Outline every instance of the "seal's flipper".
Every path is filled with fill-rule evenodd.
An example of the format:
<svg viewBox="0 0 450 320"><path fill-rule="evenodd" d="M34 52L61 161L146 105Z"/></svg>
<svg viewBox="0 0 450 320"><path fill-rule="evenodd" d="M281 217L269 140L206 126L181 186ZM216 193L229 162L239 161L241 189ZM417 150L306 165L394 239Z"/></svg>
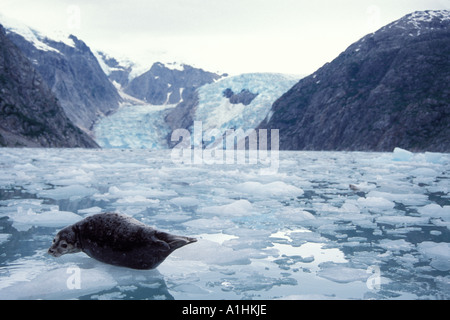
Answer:
<svg viewBox="0 0 450 320"><path fill-rule="evenodd" d="M197 242L197 239L193 238L178 236L174 236L173 240L170 243L169 241L169 246L170 246L172 250L174 250L191 243L196 242Z"/></svg>
<svg viewBox="0 0 450 320"><path fill-rule="evenodd" d="M160 240L165 242L170 246L170 250L172 251L177 249L190 243L196 242L197 240L198 239L187 237L174 235L163 232L157 232L156 237Z"/></svg>

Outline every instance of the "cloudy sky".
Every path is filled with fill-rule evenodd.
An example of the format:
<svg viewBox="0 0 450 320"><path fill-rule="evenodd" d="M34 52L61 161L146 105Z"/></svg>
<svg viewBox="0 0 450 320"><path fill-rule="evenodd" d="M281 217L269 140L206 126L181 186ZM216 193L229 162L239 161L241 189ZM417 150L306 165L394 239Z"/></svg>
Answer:
<svg viewBox="0 0 450 320"><path fill-rule="evenodd" d="M450 9L450 0L247 0L128 0L124 1L104 0L1 0L0 13L22 21L28 25L44 32L60 31L74 34L86 42L91 48L103 50L115 56L123 56L150 66L156 59L165 62L178 61L195 65L210 71L227 72L231 74L250 72L275 72L297 74L309 74L333 59L348 46L365 35L413 11L432 9Z"/></svg>

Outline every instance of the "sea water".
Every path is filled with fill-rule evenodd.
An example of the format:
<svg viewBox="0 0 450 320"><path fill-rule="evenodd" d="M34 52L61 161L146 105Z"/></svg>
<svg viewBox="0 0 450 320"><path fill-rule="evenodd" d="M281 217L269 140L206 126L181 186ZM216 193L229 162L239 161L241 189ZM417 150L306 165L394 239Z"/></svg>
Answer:
<svg viewBox="0 0 450 320"><path fill-rule="evenodd" d="M217 164L173 163L170 150L2 149L0 153L0 299L450 299L450 155L433 153L414 154L397 148L394 153L325 152L280 152L278 171L264 174L264 164ZM160 230L198 238L198 242L175 251L155 270L142 271L107 265L80 253L54 258L46 253L57 231L87 216L108 211L126 214Z"/></svg>

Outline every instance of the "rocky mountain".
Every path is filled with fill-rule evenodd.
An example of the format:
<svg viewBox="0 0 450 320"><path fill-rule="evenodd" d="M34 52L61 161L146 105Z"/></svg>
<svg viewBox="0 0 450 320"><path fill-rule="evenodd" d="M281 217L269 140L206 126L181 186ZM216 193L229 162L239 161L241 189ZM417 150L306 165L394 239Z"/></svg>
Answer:
<svg viewBox="0 0 450 320"><path fill-rule="evenodd" d="M71 123L54 95L47 86L45 82L27 58L6 35L4 28L0 24L0 146L5 147L99 147L96 143L85 133Z"/></svg>
<svg viewBox="0 0 450 320"><path fill-rule="evenodd" d="M260 128L272 128L280 130L280 148L287 150L336 150L391 151L396 147L417 151L433 151L450 152L450 11L419 11L408 15L363 38L352 45L335 59L298 83L274 103L271 114L261 123Z"/></svg>
<svg viewBox="0 0 450 320"><path fill-rule="evenodd" d="M205 84L211 83L219 79L223 76L184 64L180 65L176 64L164 64L156 61L148 71L133 79L123 88L124 92L132 96L154 105L177 104L191 96L196 89Z"/></svg>
<svg viewBox="0 0 450 320"><path fill-rule="evenodd" d="M118 108L121 98L116 89L105 74L96 58L90 49L83 41L72 35L68 37L63 36L56 39L47 37L32 29L17 22L7 20L6 31L9 39L13 41L28 58L50 88L55 94L68 117L76 125L85 131L89 133L95 122L99 117L109 114Z"/></svg>
<svg viewBox="0 0 450 320"><path fill-rule="evenodd" d="M100 51L95 53L100 64L104 72L108 77L111 82L116 83L122 88L126 87L130 82L134 76L137 76L134 63L130 60L122 61L104 52Z"/></svg>

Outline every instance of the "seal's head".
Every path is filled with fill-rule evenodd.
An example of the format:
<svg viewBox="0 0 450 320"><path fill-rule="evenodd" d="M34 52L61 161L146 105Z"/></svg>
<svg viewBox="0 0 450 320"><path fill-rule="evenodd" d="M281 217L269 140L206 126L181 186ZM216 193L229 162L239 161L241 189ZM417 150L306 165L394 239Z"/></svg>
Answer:
<svg viewBox="0 0 450 320"><path fill-rule="evenodd" d="M69 226L59 232L58 233L53 240L52 246L48 249L48 253L54 257L58 257L65 254L72 253L80 252L81 250L78 239L77 235L77 231L75 227Z"/></svg>

